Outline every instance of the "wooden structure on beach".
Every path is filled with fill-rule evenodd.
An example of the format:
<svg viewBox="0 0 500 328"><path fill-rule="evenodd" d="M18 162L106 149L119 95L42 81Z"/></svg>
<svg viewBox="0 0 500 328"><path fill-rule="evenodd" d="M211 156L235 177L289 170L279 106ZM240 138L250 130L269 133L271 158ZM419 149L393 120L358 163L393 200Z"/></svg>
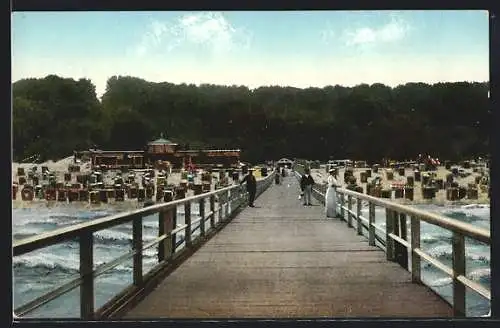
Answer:
<svg viewBox="0 0 500 328"><path fill-rule="evenodd" d="M150 142L146 145L145 150L127 151L109 151L90 149L92 150L74 152L75 160L82 158L88 158L91 162L92 168L121 169L121 168L134 169L142 169L148 167L159 167L167 162L174 168L185 168L188 164L192 164L198 167L208 167L212 166L224 168L238 168L240 161L240 149L217 149L195 150L182 150L178 144L167 139L160 138Z"/></svg>
<svg viewBox="0 0 500 328"><path fill-rule="evenodd" d="M90 157L92 168L99 168L103 167L107 169L119 169L123 168L134 169L141 169L145 167L144 152L142 151L114 151L92 150L90 153Z"/></svg>

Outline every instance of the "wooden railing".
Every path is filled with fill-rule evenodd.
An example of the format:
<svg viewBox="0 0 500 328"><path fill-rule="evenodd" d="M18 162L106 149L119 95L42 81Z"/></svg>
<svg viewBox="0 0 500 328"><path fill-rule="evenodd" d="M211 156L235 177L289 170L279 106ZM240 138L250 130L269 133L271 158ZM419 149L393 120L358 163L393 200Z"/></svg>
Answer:
<svg viewBox="0 0 500 328"><path fill-rule="evenodd" d="M463 318L466 314L466 286L491 302L491 291L466 277L465 236L491 246L491 239L490 232L481 228L449 218L360 193L337 187L337 212L341 219L345 220L348 226L356 229L359 235L363 235L363 228L368 231L368 244L376 247L377 231L381 232L386 237L379 241L384 245L387 260L397 262L406 269L409 270L407 254L410 253L412 281L416 283L422 283L421 274L421 263L422 259L446 274L453 278L453 307L455 316ZM420 246L420 225L421 221L438 226L452 232L452 267L448 266L424 251ZM385 229L375 224L375 206L385 207L386 215L386 224ZM326 184L316 184L313 188L313 196L321 202L325 203ZM361 216L363 201L368 203L368 218ZM408 217L410 222L410 239L407 235L407 225ZM301 177L300 168L296 172L297 178Z"/></svg>
<svg viewBox="0 0 500 328"><path fill-rule="evenodd" d="M219 230L241 208L246 204L248 195L244 185L239 184L210 192L187 198L154 205L133 211L122 213L59 229L21 240L13 243L13 257L18 256L53 245L59 244L77 239L79 243L79 276L57 288L19 307L14 310L15 315L20 317L59 297L80 286L80 319L89 320L110 317L117 313L133 298L143 291L145 284L155 279L182 257ZM102 264L94 269L93 245L95 232L130 222L132 223L132 250L126 254L108 263ZM94 307L94 282L97 277L109 271L129 259L133 259L133 284L126 288L96 311ZM143 218L153 214L159 214L159 222L158 237L149 243L144 244L142 236ZM158 262L147 275L143 275L143 251L158 246ZM271 172L269 176L257 181L256 198L268 188L272 181L275 173ZM176 223L178 206L184 206L184 225L178 227ZM191 215L191 206L194 202L199 204L199 218L192 220ZM184 231L184 240L179 243L175 235ZM185 242L186 247L179 249L181 242ZM196 236L192 233L199 229L200 233ZM205 228L209 221L209 229Z"/></svg>

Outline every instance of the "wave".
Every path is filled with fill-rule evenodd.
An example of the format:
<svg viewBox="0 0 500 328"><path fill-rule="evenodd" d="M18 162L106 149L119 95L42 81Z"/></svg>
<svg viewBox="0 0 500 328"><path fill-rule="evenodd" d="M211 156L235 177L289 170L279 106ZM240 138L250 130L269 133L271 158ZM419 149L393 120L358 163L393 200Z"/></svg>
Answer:
<svg viewBox="0 0 500 328"><path fill-rule="evenodd" d="M19 293L24 293L41 291L42 292L47 290L53 286L50 284L44 284L39 282L37 283L30 283L26 282L19 286Z"/></svg>
<svg viewBox="0 0 500 328"><path fill-rule="evenodd" d="M490 209L490 204L469 204L461 206L461 208L466 209Z"/></svg>
<svg viewBox="0 0 500 328"><path fill-rule="evenodd" d="M132 241L132 235L130 234L118 231L108 230L101 230L94 233L94 241L97 242L106 244L111 243L111 244L130 245Z"/></svg>
<svg viewBox="0 0 500 328"><path fill-rule="evenodd" d="M108 229L104 230L101 230L94 233L94 241L101 244L121 246L126 245L131 245L132 239L132 232L125 232L113 229ZM153 240L157 237L157 234L143 234L143 243L149 242Z"/></svg>
<svg viewBox="0 0 500 328"><path fill-rule="evenodd" d="M12 224L13 222L13 230L24 230L25 225L36 226L44 226L48 225L63 226L80 223L84 221L101 218L113 213L109 211L74 211L71 209L71 213L57 212L50 210L42 210L28 209L21 211L13 210Z"/></svg>
<svg viewBox="0 0 500 328"><path fill-rule="evenodd" d="M143 223L143 227L148 228L154 229L158 229L159 226L158 221L157 219L156 221L152 221L150 222L146 221Z"/></svg>
<svg viewBox="0 0 500 328"><path fill-rule="evenodd" d="M489 268L479 268L467 274L467 277L472 280L480 283L490 285L491 281L491 269Z"/></svg>
<svg viewBox="0 0 500 328"><path fill-rule="evenodd" d="M79 273L79 259L77 256L59 255L52 253L41 253L39 254L30 254L17 257L13 259L13 267L16 278L21 278L26 275L40 277L58 273L59 274L74 275ZM96 254L94 260L94 267L98 267L102 265L110 262L120 256L119 255L102 252L97 252L102 254ZM132 272L132 264L127 262L126 262L117 266L110 271L110 273L127 272ZM155 256L155 249L145 252L145 257L152 260ZM101 260L96 260L97 257Z"/></svg>
<svg viewBox="0 0 500 328"><path fill-rule="evenodd" d="M451 277L444 277L435 280L429 283L428 283L430 287L443 287L452 284L453 280Z"/></svg>
<svg viewBox="0 0 500 328"><path fill-rule="evenodd" d="M449 243L448 245L439 245L425 251L431 256L439 260L447 260L452 261L452 247ZM473 249L473 253L469 248L469 252L466 252L466 259L473 262L484 264L490 264L490 252L486 250Z"/></svg>
<svg viewBox="0 0 500 328"><path fill-rule="evenodd" d="M149 221L143 221L143 230L158 230L159 225L158 223L158 219L155 219L154 221L150 219ZM126 224L121 224L110 229L123 232L131 232L133 228L132 223L124 223Z"/></svg>
<svg viewBox="0 0 500 328"><path fill-rule="evenodd" d="M443 215L462 222L473 224L478 221L485 221L485 219L489 219L489 217L485 218L475 211L458 211L450 210L445 212L444 211ZM489 216L489 212L488 210L488 214Z"/></svg>
<svg viewBox="0 0 500 328"><path fill-rule="evenodd" d="M56 254L55 252L45 253L31 253L16 257L13 258L13 267L15 271L29 272L38 275L47 275L53 272L59 272L71 274L79 272L79 260L77 256L69 256L66 254Z"/></svg>
<svg viewBox="0 0 500 328"><path fill-rule="evenodd" d="M146 258L156 258L158 253L158 251L156 247L152 247L152 248L147 249L143 251L143 257Z"/></svg>
<svg viewBox="0 0 500 328"><path fill-rule="evenodd" d="M483 284L489 285L490 283L491 276L491 272L490 268L479 268L467 274L467 278L480 283ZM453 280L452 277L442 277L444 278L439 278L432 281L428 283L430 287L442 287L453 284Z"/></svg>
<svg viewBox="0 0 500 328"><path fill-rule="evenodd" d="M451 238L450 236L446 236L442 234L437 233L431 234L432 233L429 233L421 235L421 243L429 245L431 244L435 244L443 242L450 243L452 239Z"/></svg>

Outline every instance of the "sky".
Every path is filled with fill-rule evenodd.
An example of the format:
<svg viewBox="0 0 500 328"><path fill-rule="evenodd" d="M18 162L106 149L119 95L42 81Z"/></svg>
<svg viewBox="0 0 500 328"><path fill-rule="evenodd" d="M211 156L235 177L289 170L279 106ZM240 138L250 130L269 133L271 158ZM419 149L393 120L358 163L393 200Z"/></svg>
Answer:
<svg viewBox="0 0 500 328"><path fill-rule="evenodd" d="M99 97L105 92L107 78L116 75L129 75L155 82L206 84L245 85L251 88L272 85L287 85L301 88L334 85L354 86L363 83L381 83L392 86L412 82L430 83L464 81L489 81L489 15L487 11L447 11L273 11L183 12L16 12L12 14L12 81L30 77L40 78L52 74L76 79L89 77L95 85Z"/></svg>

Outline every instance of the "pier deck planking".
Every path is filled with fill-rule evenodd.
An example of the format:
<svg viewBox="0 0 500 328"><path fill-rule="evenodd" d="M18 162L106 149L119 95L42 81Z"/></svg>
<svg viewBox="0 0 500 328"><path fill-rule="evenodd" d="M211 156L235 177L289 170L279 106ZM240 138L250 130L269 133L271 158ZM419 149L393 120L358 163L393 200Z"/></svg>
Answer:
<svg viewBox="0 0 500 328"><path fill-rule="evenodd" d="M449 317L453 315L452 307L423 285L411 283L411 274L395 263L386 261L384 252L376 247L369 246L365 237L356 235L356 231L337 219L326 219L322 205L313 200L314 206L304 207L298 197L298 183L294 177L286 177L281 185L273 185L257 199L255 208L246 208L223 229L185 262L134 308L125 315L126 319L165 318L295 318L330 317Z"/></svg>

